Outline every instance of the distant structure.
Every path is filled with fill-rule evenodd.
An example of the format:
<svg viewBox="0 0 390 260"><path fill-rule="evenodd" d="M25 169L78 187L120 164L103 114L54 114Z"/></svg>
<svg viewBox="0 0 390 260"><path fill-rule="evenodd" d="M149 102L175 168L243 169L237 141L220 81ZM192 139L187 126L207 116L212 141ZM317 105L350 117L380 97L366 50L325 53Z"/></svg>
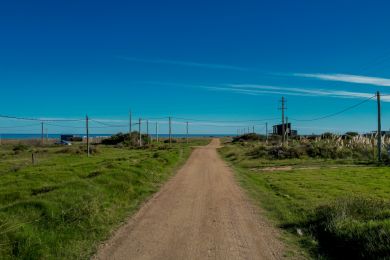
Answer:
<svg viewBox="0 0 390 260"><path fill-rule="evenodd" d="M377 133L377 131L373 131L370 133L366 133L362 135L368 137L374 135L374 137ZM381 131L381 135L384 136L390 136L390 130L388 131Z"/></svg>
<svg viewBox="0 0 390 260"><path fill-rule="evenodd" d="M82 141L82 138L81 137L69 134L64 134L60 136L60 140L63 141L69 142L74 141Z"/></svg>
<svg viewBox="0 0 390 260"><path fill-rule="evenodd" d="M292 130L291 125L291 123L287 123L289 124L284 124L286 133L289 136L294 137L292 136L297 136L298 134L297 130ZM283 124L273 125L273 134L276 135L282 135L283 133Z"/></svg>

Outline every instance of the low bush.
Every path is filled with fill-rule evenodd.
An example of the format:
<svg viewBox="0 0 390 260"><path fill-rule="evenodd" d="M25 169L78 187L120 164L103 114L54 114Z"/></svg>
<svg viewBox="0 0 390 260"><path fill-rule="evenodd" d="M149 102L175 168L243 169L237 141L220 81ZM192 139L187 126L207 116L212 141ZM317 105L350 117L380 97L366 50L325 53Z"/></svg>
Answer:
<svg viewBox="0 0 390 260"><path fill-rule="evenodd" d="M133 146L138 146L139 144L139 132L132 132L129 136L129 134L120 133L113 135L110 137L102 140L102 144L109 145L117 145L121 144ZM150 139L149 135L143 134L141 136L142 139L142 143L149 143Z"/></svg>
<svg viewBox="0 0 390 260"><path fill-rule="evenodd" d="M171 139L171 141L168 139L164 140L164 143L171 143L169 142L173 143L177 143L177 140L175 139Z"/></svg>
<svg viewBox="0 0 390 260"><path fill-rule="evenodd" d="M233 138L232 142L237 142L254 141L259 141L264 140L264 137L254 133L249 133L247 134L242 135L234 137Z"/></svg>
<svg viewBox="0 0 390 260"><path fill-rule="evenodd" d="M238 143L250 151L246 153L253 158L280 159L296 159L308 157L322 159L341 159L372 160L373 156L372 149L364 146L355 146L351 147L338 145L330 142L311 142L307 143L293 142L288 145L276 145L272 144L268 145L262 143L258 145L251 143ZM383 159L386 163L388 157L384 152Z"/></svg>
<svg viewBox="0 0 390 260"><path fill-rule="evenodd" d="M347 198L345 199L340 199L331 204L317 208L310 222L310 228L313 235L318 241L319 245L319 249L322 253L326 253L329 257L339 259L387 259L390 255L390 203L384 201L365 198Z"/></svg>
<svg viewBox="0 0 390 260"><path fill-rule="evenodd" d="M19 143L21 144L14 145L13 149L12 149L15 154L17 154L21 152L26 151L29 149L29 146Z"/></svg>
<svg viewBox="0 0 390 260"><path fill-rule="evenodd" d="M67 154L80 154L84 152L82 151L81 147L65 147L61 149L56 152L57 153L62 154L60 153Z"/></svg>

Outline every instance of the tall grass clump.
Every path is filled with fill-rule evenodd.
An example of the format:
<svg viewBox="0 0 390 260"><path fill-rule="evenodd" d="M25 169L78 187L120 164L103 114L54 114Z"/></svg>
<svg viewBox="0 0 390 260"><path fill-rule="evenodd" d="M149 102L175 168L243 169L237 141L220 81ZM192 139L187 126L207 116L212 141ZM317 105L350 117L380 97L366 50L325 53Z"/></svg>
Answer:
<svg viewBox="0 0 390 260"><path fill-rule="evenodd" d="M339 259L389 259L390 255L390 203L382 200L358 197L340 199L328 205L318 207L310 224L311 228L311 232L318 240L320 252L326 253L329 257Z"/></svg>

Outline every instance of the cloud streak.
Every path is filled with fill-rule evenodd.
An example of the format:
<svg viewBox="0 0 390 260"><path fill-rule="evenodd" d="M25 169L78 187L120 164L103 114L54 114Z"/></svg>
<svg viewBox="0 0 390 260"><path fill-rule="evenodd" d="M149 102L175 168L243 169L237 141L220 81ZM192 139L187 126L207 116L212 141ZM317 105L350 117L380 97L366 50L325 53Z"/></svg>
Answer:
<svg viewBox="0 0 390 260"><path fill-rule="evenodd" d="M362 84L390 87L390 79L387 78L373 77L357 75L345 74L313 74L299 73L295 73L294 76L310 78L312 78L329 81L334 81L351 83Z"/></svg>
<svg viewBox="0 0 390 260"><path fill-rule="evenodd" d="M168 60L164 59L143 59L132 57L117 57L120 59L133 62L145 63L154 64L158 64L173 65L177 66L194 67L213 69L231 70L240 71L246 71L250 70L250 69L243 67L229 65L223 64L201 63L188 61Z"/></svg>
<svg viewBox="0 0 390 260"><path fill-rule="evenodd" d="M301 88L295 88L275 86L258 85L250 84L227 84L220 86L214 86L202 87L209 90L216 91L224 91L248 95L252 95L259 96L257 95L275 94L280 95L303 96L327 97L340 98L355 98L362 99L374 97L374 93L358 92L347 91L339 90L315 89ZM385 96L381 98L385 102L390 102L390 96Z"/></svg>

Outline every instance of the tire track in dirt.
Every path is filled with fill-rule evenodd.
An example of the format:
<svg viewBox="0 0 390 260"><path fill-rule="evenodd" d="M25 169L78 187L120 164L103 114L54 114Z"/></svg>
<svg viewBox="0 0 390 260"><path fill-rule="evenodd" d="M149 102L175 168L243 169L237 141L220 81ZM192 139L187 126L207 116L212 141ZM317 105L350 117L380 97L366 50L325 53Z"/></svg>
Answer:
<svg viewBox="0 0 390 260"><path fill-rule="evenodd" d="M232 171L219 156L216 150L220 144L219 139L213 139L209 145L195 149L186 163L170 181L131 218L129 222L119 229L111 239L101 247L94 258L99 259L204 259L208 258L217 259L282 259L284 247L277 238L278 232L260 215L258 210L250 201L235 181Z"/></svg>

